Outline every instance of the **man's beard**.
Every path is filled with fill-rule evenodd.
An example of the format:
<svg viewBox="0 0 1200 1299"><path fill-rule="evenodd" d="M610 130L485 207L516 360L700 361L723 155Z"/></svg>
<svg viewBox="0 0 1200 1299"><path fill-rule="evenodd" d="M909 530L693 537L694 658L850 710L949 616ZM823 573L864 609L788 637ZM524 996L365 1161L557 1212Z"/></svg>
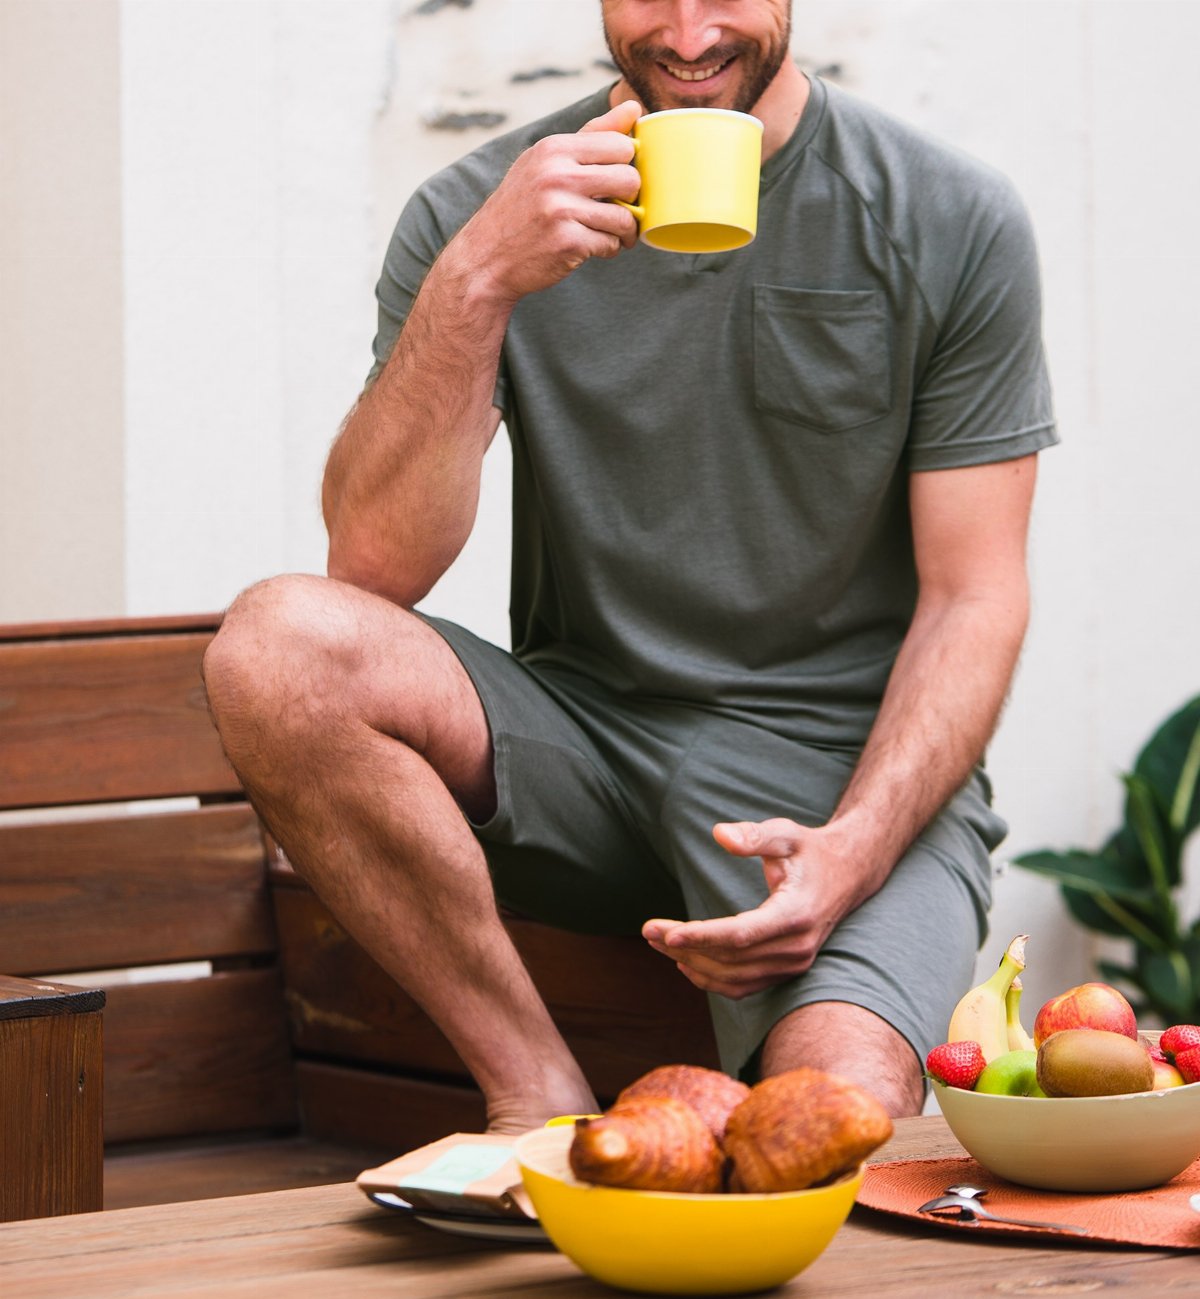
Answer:
<svg viewBox="0 0 1200 1299"><path fill-rule="evenodd" d="M772 82L789 53L790 26L764 52L751 43L733 43L712 47L689 65L693 67L713 66L737 56L741 78L731 109L749 114ZM611 55L619 70L648 113L678 106L665 101L654 88L656 66L663 63L678 67L686 67L690 64L667 47L633 45L627 59L620 58L605 29L605 35ZM712 106L718 95L706 96L687 95L687 105L699 107Z"/></svg>

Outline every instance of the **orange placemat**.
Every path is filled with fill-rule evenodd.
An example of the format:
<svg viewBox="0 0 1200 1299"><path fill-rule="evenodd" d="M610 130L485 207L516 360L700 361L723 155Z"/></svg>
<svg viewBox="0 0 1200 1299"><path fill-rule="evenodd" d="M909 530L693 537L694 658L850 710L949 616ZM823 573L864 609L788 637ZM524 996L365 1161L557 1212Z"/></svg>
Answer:
<svg viewBox="0 0 1200 1299"><path fill-rule="evenodd" d="M1189 1206L1190 1196L1200 1191L1200 1159L1163 1186L1134 1192L1108 1194L1056 1192L1021 1187L995 1176L969 1157L924 1160L900 1160L868 1166L857 1199L860 1205L948 1230L1013 1234L1045 1240L1109 1242L1150 1247L1200 1250L1200 1215ZM943 1193L949 1185L966 1182L989 1189L984 1206L1000 1214L1058 1222L1088 1228L1086 1236L915 1212L918 1206Z"/></svg>

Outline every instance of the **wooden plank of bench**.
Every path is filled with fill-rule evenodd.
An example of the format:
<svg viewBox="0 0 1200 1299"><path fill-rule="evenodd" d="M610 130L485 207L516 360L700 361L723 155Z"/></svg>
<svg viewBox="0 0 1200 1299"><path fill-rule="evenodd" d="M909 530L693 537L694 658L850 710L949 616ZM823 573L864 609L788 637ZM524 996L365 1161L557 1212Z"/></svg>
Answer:
<svg viewBox="0 0 1200 1299"><path fill-rule="evenodd" d="M143 636L149 634L172 633L194 631L214 633L222 622L222 615L213 613L202 614L86 619L0 624L0 641L40 641L79 638Z"/></svg>
<svg viewBox="0 0 1200 1299"><path fill-rule="evenodd" d="M660 1064L685 1063L718 1069L720 1065L706 996L640 937L577 935L529 920L512 917L505 920L514 942L563 1035L600 1099L608 1100L637 1077Z"/></svg>
<svg viewBox="0 0 1200 1299"><path fill-rule="evenodd" d="M459 1056L424 1012L351 938L306 886L272 889L287 1010L293 1047L300 1053L448 1075L469 1083L469 1076Z"/></svg>
<svg viewBox="0 0 1200 1299"><path fill-rule="evenodd" d="M23 825L0 825L0 913L4 916L2 961L8 973L64 972L268 953L275 948L274 922L265 883L264 846L257 818L247 804L230 804L164 814Z"/></svg>
<svg viewBox="0 0 1200 1299"><path fill-rule="evenodd" d="M0 1103L0 1221L94 1211L102 1207L101 1109L103 1100L102 1025L100 1010L72 1011L59 1005L54 1013L0 1019L0 1060L3 1064L3 1097ZM42 1009L50 1009L48 996L40 998Z"/></svg>
<svg viewBox="0 0 1200 1299"><path fill-rule="evenodd" d="M506 924L555 1020L600 1099L609 1099L640 1074L660 1064L683 1062L719 1067L705 996L641 940L575 935L527 920L508 918ZM412 1000L354 942L310 891L274 870L273 893L293 1044L298 1052L466 1078L465 1068L443 1036Z"/></svg>
<svg viewBox="0 0 1200 1299"><path fill-rule="evenodd" d="M446 1082L393 1075L301 1059L296 1066L296 1079L305 1132L312 1137L362 1147L383 1148L390 1151L385 1160L454 1132L482 1132L486 1126L486 1106L478 1089Z"/></svg>
<svg viewBox="0 0 1200 1299"><path fill-rule="evenodd" d="M203 978L109 987L105 1023L106 1074L104 1123L107 1142L259 1129L293 1129L298 1119L279 974L276 969L248 969L221 973Z"/></svg>
<svg viewBox="0 0 1200 1299"><path fill-rule="evenodd" d="M225 759L208 711L199 669L210 636L206 632L127 639L85 639L35 643L21 641L0 643L0 809L189 795L215 795L241 792L237 777Z"/></svg>

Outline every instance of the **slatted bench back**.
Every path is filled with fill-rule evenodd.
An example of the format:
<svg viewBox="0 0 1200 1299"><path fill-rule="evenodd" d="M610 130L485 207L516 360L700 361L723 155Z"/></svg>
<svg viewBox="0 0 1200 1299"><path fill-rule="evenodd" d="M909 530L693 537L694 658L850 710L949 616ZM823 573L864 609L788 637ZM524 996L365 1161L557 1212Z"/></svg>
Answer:
<svg viewBox="0 0 1200 1299"><path fill-rule="evenodd" d="M45 975L204 960L212 963L213 976L109 987L105 1012L105 1126L108 1143L241 1130L289 1128L300 1116L308 1135L355 1144L390 1143L399 1151L456 1130L479 1131L485 1119L481 1097L454 1050L414 1002L359 948L263 837L259 823L223 755L206 707L199 665L219 620L201 617L0 628L0 975ZM717 1065L705 997L639 939L582 937L509 916L508 929L565 1037L602 1101L654 1065L681 1061ZM186 808L152 801L192 797Z"/></svg>
<svg viewBox="0 0 1200 1299"><path fill-rule="evenodd" d="M0 810L0 933L0 974L58 975L199 961L211 962L212 976L111 985L104 1015L106 1142L295 1126L297 1113L262 832L220 747L207 712L199 664L218 620L201 618L0 628ZM201 804L158 804L141 800L197 799Z"/></svg>

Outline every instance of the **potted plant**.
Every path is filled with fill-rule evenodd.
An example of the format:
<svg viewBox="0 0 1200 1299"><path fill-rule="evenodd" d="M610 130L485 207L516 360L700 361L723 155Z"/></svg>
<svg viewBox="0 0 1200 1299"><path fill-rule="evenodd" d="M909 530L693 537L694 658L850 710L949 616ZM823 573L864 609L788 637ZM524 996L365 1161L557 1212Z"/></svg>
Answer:
<svg viewBox="0 0 1200 1299"><path fill-rule="evenodd" d="M1200 916L1184 919L1179 906L1185 845L1200 821L1200 699L1197 695L1163 722L1138 754L1132 771L1122 776L1126 792L1123 823L1099 849L1038 850L1015 857L1014 864L1057 881L1071 915L1089 930L1132 940L1132 965L1099 960L1098 971L1108 981L1129 986L1136 1011L1153 1015L1166 1024L1200 1022Z"/></svg>

